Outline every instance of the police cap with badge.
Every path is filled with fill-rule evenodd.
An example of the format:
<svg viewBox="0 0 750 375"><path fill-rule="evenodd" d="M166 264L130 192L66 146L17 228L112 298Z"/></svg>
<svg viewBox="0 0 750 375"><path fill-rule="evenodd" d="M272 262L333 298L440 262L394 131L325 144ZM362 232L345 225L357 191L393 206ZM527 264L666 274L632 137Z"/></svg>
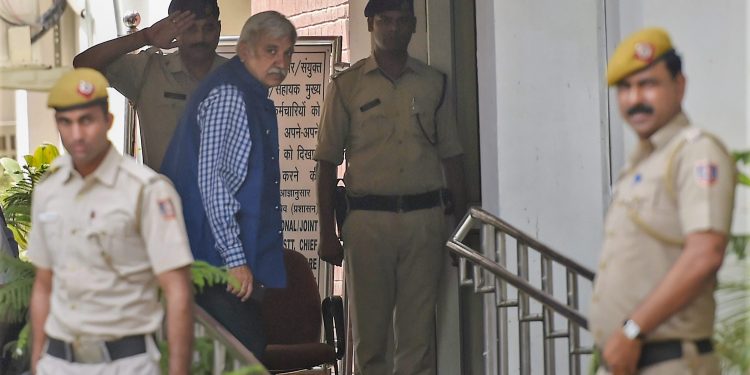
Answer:
<svg viewBox="0 0 750 375"><path fill-rule="evenodd" d="M653 65L667 55L675 53L672 43L668 34L664 29L656 27L652 27L643 29L632 34L622 41L618 46L612 55L608 64L607 73L607 81L609 86L615 85L628 76Z"/></svg>
<svg viewBox="0 0 750 375"><path fill-rule="evenodd" d="M107 80L99 71L89 68L78 68L63 74L51 89L48 97L47 106L58 111L64 111L96 105L106 104L108 99L107 87L110 85Z"/></svg>
<svg viewBox="0 0 750 375"><path fill-rule="evenodd" d="M410 14L414 14L413 0L369 0L364 10L365 17L372 17L377 14L381 12L395 10L401 10L409 12Z"/></svg>
<svg viewBox="0 0 750 375"><path fill-rule="evenodd" d="M178 11L184 12L187 11L191 12L195 15L197 19L210 18L214 18L218 19L220 14L217 0L172 0L168 8L168 15Z"/></svg>

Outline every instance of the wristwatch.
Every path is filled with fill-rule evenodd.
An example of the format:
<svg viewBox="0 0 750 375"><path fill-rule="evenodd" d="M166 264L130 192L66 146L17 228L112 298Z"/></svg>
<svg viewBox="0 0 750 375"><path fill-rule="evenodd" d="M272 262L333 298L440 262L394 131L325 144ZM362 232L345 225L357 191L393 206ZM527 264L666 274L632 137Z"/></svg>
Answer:
<svg viewBox="0 0 750 375"><path fill-rule="evenodd" d="M645 336L641 333L641 329L639 325L634 321L629 319L624 322L623 328L623 333L625 337L631 340L639 339L643 339Z"/></svg>

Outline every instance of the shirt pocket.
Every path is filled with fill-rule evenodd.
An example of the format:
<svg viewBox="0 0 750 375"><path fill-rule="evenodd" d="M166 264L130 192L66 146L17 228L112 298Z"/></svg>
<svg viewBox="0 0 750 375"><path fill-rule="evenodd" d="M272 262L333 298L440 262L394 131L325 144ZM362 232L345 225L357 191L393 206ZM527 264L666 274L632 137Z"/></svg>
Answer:
<svg viewBox="0 0 750 375"><path fill-rule="evenodd" d="M39 213L39 227L40 227L48 249L51 256L56 259L57 249L64 249L65 247L62 236L63 230L63 221L60 214L57 212L48 212Z"/></svg>
<svg viewBox="0 0 750 375"><path fill-rule="evenodd" d="M146 270L150 267L141 238L136 229L132 215L124 210L116 209L100 214L99 218L86 230L85 237L88 245L94 249L97 254L91 256L97 256L105 268L113 272L119 276L126 277Z"/></svg>
<svg viewBox="0 0 750 375"><path fill-rule="evenodd" d="M432 145L436 145L438 140L438 132L435 114L435 108L436 104L430 98L415 98L412 101L409 108L410 118L410 123L409 134L417 139L421 143L426 143Z"/></svg>
<svg viewBox="0 0 750 375"><path fill-rule="evenodd" d="M635 191L628 208L628 214L632 222L643 232L655 239L665 244L675 246L681 246L684 241L684 235L680 224L679 217L675 202L666 193L663 183L663 177L658 175L644 175L640 178L639 185Z"/></svg>
<svg viewBox="0 0 750 375"><path fill-rule="evenodd" d="M357 113L354 118L350 132L351 150L359 150L378 146L383 144L393 137L395 130L394 122L392 117L388 115L384 103L380 103L368 109L369 103L364 103L357 107ZM366 108L364 113L358 108Z"/></svg>

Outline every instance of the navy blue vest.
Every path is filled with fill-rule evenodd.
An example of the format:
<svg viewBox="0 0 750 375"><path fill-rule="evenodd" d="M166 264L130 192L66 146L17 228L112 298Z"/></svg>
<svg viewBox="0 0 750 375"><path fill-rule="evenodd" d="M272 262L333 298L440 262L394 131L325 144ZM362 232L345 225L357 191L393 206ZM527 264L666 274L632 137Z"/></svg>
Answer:
<svg viewBox="0 0 750 375"><path fill-rule="evenodd" d="M210 229L202 203L197 178L200 130L196 120L198 107L214 87L227 84L237 87L243 95L252 144L246 177L235 196L241 207L236 217L240 227L240 236L247 262L256 280L271 288L281 288L286 286L286 279L282 248L283 244L282 221L280 212L278 127L274 103L268 97L268 90L248 72L238 57L234 57L211 73L192 94L170 143L161 167L161 172L172 180L182 200L187 232L194 258L221 267L225 263L215 247L216 241Z"/></svg>

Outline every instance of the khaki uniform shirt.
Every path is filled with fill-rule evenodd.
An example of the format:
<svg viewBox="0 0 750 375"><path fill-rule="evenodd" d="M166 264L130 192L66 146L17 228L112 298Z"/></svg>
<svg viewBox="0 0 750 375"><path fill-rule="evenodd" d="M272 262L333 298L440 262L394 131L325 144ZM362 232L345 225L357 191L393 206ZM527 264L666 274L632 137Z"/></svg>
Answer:
<svg viewBox="0 0 750 375"><path fill-rule="evenodd" d="M152 48L137 54L125 54L107 66L105 74L112 87L133 102L138 114L144 163L153 169L158 171L174 131L189 97L200 81L192 77L183 65L178 52L165 55L158 49ZM217 55L214 60L211 72L228 59Z"/></svg>
<svg viewBox="0 0 750 375"><path fill-rule="evenodd" d="M443 75L438 71L413 58L408 59L404 74L393 82L381 72L373 56L355 63L351 68L335 77L329 86L321 120L318 144L314 158L330 162L337 165L342 163L345 151L347 162L345 180L349 193L355 195L375 194L386 195L413 194L439 189L444 185L440 160L459 155L462 151L457 134L455 122L448 119L441 105L444 87Z"/></svg>
<svg viewBox="0 0 750 375"><path fill-rule="evenodd" d="M53 276L50 310L45 326L45 332L52 337L70 342L80 338L109 340L124 336L155 332L162 324L163 310L158 297L157 274L191 264L192 258L183 222L180 199L168 180L129 158L122 157L112 146L100 166L84 179L76 172L68 155L60 156L53 164L53 170L33 191L32 226L27 257L38 267L52 270Z"/></svg>
<svg viewBox="0 0 750 375"><path fill-rule="evenodd" d="M641 143L618 180L605 222L605 236L602 253L595 282L590 315L590 323L595 341L601 347L615 330L621 329L623 323L652 290L658 285L681 255L685 236L690 233L710 230L726 234L730 232L736 173L735 165L722 144L709 134L691 126L685 114L679 114L668 124L657 132L646 142ZM646 337L646 342L670 339L700 339L713 336L715 302L713 296L715 281L703 286L698 296L687 306L664 322Z"/></svg>

